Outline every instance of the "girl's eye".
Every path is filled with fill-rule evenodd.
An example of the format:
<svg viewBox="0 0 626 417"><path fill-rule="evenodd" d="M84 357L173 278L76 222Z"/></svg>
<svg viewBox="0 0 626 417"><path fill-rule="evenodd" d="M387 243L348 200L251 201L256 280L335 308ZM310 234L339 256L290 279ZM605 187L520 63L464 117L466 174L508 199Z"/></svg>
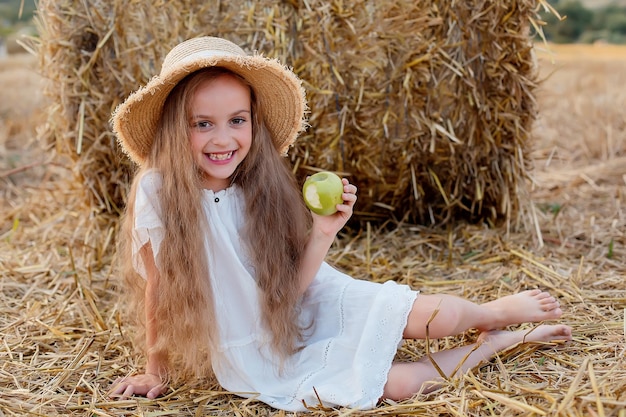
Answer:
<svg viewBox="0 0 626 417"><path fill-rule="evenodd" d="M207 121L198 121L193 124L193 128L198 130L203 131L208 129L211 127L211 123Z"/></svg>
<svg viewBox="0 0 626 417"><path fill-rule="evenodd" d="M242 117L235 117L237 118L232 119L231 123L235 125L237 125L242 124L246 122L246 119Z"/></svg>

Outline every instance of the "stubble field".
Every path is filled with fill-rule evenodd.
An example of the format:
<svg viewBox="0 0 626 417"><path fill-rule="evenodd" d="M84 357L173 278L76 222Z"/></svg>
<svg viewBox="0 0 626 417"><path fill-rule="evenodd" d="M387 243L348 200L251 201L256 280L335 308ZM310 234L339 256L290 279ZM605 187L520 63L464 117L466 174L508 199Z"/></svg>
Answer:
<svg viewBox="0 0 626 417"><path fill-rule="evenodd" d="M428 293L444 291L482 301L530 287L546 288L558 296L565 312L561 321L572 326L575 339L568 344L517 346L463 377L451 379L441 390L397 404L383 403L375 411L314 410L312 415L407 415L512 416L521 415L626 416L626 344L624 316L626 305L626 100L626 48L609 46L538 46L540 70L544 80L539 91L540 115L534 129L532 196L536 207L536 221L508 235L500 230L462 224L444 231L404 225L391 232L364 230L356 236L340 236L328 259L356 277L374 280L395 279ZM42 415L141 416L184 415L288 415L221 391L212 380L175 388L163 400L110 400L106 394L112 380L142 369L141 357L133 352L115 284L114 218L100 215L84 205L82 185L74 179L72 167L36 141L37 128L46 122L41 86L32 56L13 56L0 61L0 355L0 416ZM477 335L470 332L465 336L429 342L430 351L468 343ZM409 342L399 351L398 358L407 360L426 354L425 343Z"/></svg>

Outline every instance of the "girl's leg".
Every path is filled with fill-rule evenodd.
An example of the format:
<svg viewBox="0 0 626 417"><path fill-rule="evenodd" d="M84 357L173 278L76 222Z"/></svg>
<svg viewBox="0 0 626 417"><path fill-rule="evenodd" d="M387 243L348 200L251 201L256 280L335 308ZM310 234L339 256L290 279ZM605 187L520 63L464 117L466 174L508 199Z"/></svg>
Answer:
<svg viewBox="0 0 626 417"><path fill-rule="evenodd" d="M429 337L434 339L459 334L471 328L482 330L491 330L525 322L537 322L559 318L562 313L557 300L548 293L537 289L524 291L513 295L506 296L484 304L477 304L462 298L450 295L419 295L416 300L409 315L403 338L422 339L426 337L426 325L433 315L434 311L439 309L429 325Z"/></svg>
<svg viewBox="0 0 626 417"><path fill-rule="evenodd" d="M530 331L526 330L510 331L490 331L482 333L475 344L437 352L430 355L447 377L452 377L451 373L458 367L461 374L490 359L498 352L522 342L547 342L557 340L571 340L571 327L564 325L541 325ZM419 392L426 393L438 388L437 381L441 382L441 376L428 357L423 357L418 362L400 363L394 363L389 373L387 382L384 389L383 399L401 400L409 398ZM461 364L465 357L465 361Z"/></svg>

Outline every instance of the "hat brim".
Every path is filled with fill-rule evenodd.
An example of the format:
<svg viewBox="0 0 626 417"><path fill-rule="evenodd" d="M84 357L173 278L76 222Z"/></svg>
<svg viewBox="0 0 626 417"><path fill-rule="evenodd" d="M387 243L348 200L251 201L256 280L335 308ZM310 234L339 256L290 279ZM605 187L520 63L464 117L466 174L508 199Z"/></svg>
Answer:
<svg viewBox="0 0 626 417"><path fill-rule="evenodd" d="M257 55L251 56L224 55L220 56L201 57L181 63L154 77L145 85L130 95L113 113L113 128L124 151L134 162L140 165L144 162L149 154L166 99L177 83L190 74L204 68L215 67L223 67L241 76L249 82L261 104L260 109L265 123L279 152L284 155L306 125L304 118L306 107L305 93L301 82L293 72L276 60Z"/></svg>

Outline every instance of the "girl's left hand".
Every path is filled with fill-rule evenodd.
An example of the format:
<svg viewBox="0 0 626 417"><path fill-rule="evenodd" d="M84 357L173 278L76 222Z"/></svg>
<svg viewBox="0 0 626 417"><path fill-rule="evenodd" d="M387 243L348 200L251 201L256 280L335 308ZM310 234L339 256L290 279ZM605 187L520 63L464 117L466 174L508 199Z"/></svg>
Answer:
<svg viewBox="0 0 626 417"><path fill-rule="evenodd" d="M353 208L357 199L356 193L357 191L357 187L349 182L346 178L342 178L342 180L344 191L342 195L343 204L338 204L336 207L338 211L331 215L323 216L312 213L313 217L313 227L323 234L334 237L345 225L352 215L353 213Z"/></svg>
<svg viewBox="0 0 626 417"><path fill-rule="evenodd" d="M301 272L301 293L304 293L314 279L337 234L345 225L352 214L354 205L357 199L356 193L357 187L349 183L348 179L342 178L343 190L344 191L342 195L343 203L336 206L338 211L332 215L322 216L311 212L313 217L313 224L307 245L302 257L300 268Z"/></svg>

